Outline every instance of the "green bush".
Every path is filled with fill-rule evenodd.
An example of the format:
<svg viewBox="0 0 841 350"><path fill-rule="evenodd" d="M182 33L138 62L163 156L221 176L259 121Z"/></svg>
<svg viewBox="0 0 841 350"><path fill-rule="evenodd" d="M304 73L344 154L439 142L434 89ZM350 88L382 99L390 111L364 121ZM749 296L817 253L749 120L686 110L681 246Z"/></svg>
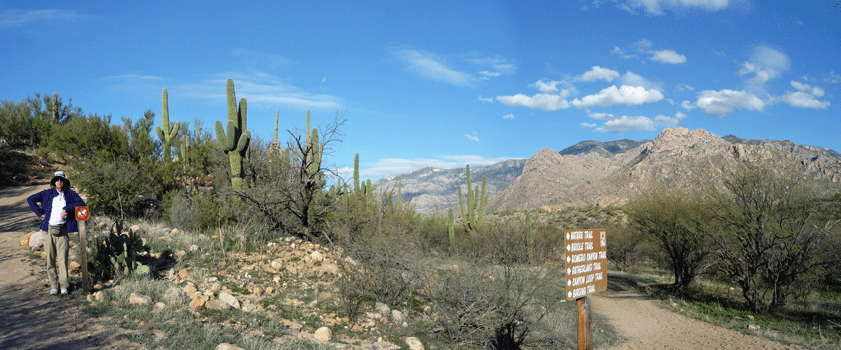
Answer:
<svg viewBox="0 0 841 350"><path fill-rule="evenodd" d="M154 198L158 192L160 188L154 177L155 171L153 167L143 168L124 158L117 158L109 160L92 159L85 162L77 162L75 167L79 172L76 176L78 185L88 196L86 203L96 215L116 216L127 215L133 217L141 217L147 215L146 210L151 208L145 198Z"/></svg>

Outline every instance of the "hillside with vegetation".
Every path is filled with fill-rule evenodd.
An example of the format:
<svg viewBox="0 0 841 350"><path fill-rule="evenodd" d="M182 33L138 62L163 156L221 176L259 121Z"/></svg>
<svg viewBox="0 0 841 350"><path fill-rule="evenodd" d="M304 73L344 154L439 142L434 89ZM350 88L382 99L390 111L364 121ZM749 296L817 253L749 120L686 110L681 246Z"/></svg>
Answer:
<svg viewBox="0 0 841 350"><path fill-rule="evenodd" d="M744 330L750 324L773 332L751 332L778 341L827 350L841 343L839 297L841 291L841 202L838 161L830 151L717 137L702 130L668 129L652 141L585 148L563 155L546 148L525 162L505 163L497 170L459 169L457 179L440 186L454 192L450 207L435 214L420 214L411 176L374 184L359 177L358 155L353 178L342 178L322 160L339 144L344 118L339 115L326 125L312 126L308 115L305 130L288 130L286 139L261 140L248 131L247 100L237 98L232 79L226 82L227 120L217 121L211 132L200 123L184 124L169 122L167 91L163 91L160 118L151 109L136 121L124 117L121 125L113 125L110 116L86 114L54 95L4 103L0 113L0 153L20 171L3 173L3 185L38 182L60 165L95 213L86 253L94 294L77 290L70 296L91 314L127 329L126 338L146 348L212 348L225 342L249 349L334 348L431 348L553 349L575 347L574 303L566 303L563 263L564 229L607 228L612 286L632 288L694 311L697 318ZM596 316L597 348L622 342L603 318ZM494 173L510 177L509 185L488 180ZM438 175L426 168L417 177ZM71 279L78 287L82 278L77 272Z"/></svg>

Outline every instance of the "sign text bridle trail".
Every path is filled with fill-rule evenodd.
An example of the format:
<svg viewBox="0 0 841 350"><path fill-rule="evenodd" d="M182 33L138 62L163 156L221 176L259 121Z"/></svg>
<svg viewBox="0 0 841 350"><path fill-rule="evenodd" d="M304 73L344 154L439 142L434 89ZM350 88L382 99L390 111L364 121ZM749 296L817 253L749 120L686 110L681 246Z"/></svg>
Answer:
<svg viewBox="0 0 841 350"><path fill-rule="evenodd" d="M578 335L579 349L592 349L592 335L590 311L591 303L590 295L607 289L606 231L602 229L598 230L566 230L565 237L566 291L568 300L576 300L577 305Z"/></svg>

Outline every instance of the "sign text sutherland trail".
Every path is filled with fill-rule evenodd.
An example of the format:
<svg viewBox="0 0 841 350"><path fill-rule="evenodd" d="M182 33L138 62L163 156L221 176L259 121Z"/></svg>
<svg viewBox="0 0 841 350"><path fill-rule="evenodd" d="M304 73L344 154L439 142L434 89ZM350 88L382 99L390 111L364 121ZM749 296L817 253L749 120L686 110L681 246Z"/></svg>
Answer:
<svg viewBox="0 0 841 350"><path fill-rule="evenodd" d="M572 300L588 296L607 289L606 230L567 230L565 234L567 299Z"/></svg>

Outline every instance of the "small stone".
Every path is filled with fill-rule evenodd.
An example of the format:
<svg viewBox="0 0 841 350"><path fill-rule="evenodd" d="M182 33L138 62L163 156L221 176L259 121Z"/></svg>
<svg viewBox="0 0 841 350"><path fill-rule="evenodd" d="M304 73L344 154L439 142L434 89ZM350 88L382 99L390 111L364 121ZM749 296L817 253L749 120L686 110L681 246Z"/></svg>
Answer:
<svg viewBox="0 0 841 350"><path fill-rule="evenodd" d="M155 307L158 309L165 309L167 305L166 304L161 302L157 302L156 304L155 302Z"/></svg>
<svg viewBox="0 0 841 350"><path fill-rule="evenodd" d="M750 320L754 320L755 318L755 317L751 315L747 315L747 318Z"/></svg>
<svg viewBox="0 0 841 350"><path fill-rule="evenodd" d="M375 305L376 310L381 314L385 315L390 313L391 311L389 307L385 304L381 302L377 302Z"/></svg>
<svg viewBox="0 0 841 350"><path fill-rule="evenodd" d="M313 335L315 340L319 342L325 343L330 341L332 337L332 331L330 328L326 327L321 327L315 331L314 335Z"/></svg>
<svg viewBox="0 0 841 350"><path fill-rule="evenodd" d="M759 330L761 327L758 325L752 324L748 324L748 329L753 330Z"/></svg>
<svg viewBox="0 0 841 350"><path fill-rule="evenodd" d="M102 291L98 291L94 293L93 294L94 299L98 302L103 302L105 299L104 293Z"/></svg>
<svg viewBox="0 0 841 350"><path fill-rule="evenodd" d="M136 224L130 227L130 230L133 232L137 232L141 230L140 226Z"/></svg>
<svg viewBox="0 0 841 350"><path fill-rule="evenodd" d="M196 286L192 283L188 283L184 286L183 290L186 295L191 295L198 291L197 290Z"/></svg>
<svg viewBox="0 0 841 350"><path fill-rule="evenodd" d="M78 263L74 261L71 261L68 265L69 272L72 273L80 273L81 271L81 265Z"/></svg>
<svg viewBox="0 0 841 350"><path fill-rule="evenodd" d="M405 339L405 343L406 343L410 350L424 350L424 346L423 345L418 338L414 337L409 337Z"/></svg>
<svg viewBox="0 0 841 350"><path fill-rule="evenodd" d="M30 237L36 232L31 232L27 234L20 238L19 243L20 241L21 246L27 246L29 245Z"/></svg>
<svg viewBox="0 0 841 350"><path fill-rule="evenodd" d="M402 325L406 324L406 319L404 314L400 311L396 310L392 310L391 313L393 322L398 325Z"/></svg>
<svg viewBox="0 0 841 350"><path fill-rule="evenodd" d="M129 298L129 304L131 304L146 305L151 304L152 300L151 297L134 293L131 293L130 297Z"/></svg>
<svg viewBox="0 0 841 350"><path fill-rule="evenodd" d="M189 302L189 307L193 309L198 309L204 307L206 303L209 299L209 297L203 295L196 293L198 294L194 294L192 299L190 303Z"/></svg>
<svg viewBox="0 0 841 350"><path fill-rule="evenodd" d="M187 277L189 273L187 270L188 269L180 269L178 272L178 277L182 279Z"/></svg>
<svg viewBox="0 0 841 350"><path fill-rule="evenodd" d="M189 249L190 249L191 252L195 252L198 251L199 248L198 245L192 244L194 245L191 245Z"/></svg>
<svg viewBox="0 0 841 350"><path fill-rule="evenodd" d="M204 305L206 308L215 310L219 310L223 311L231 309L231 305L225 302L218 299L210 299L212 300L207 300Z"/></svg>
<svg viewBox="0 0 841 350"><path fill-rule="evenodd" d="M263 291L262 288L258 287L256 287L251 290L252 294L258 297L262 295Z"/></svg>
<svg viewBox="0 0 841 350"><path fill-rule="evenodd" d="M232 344L226 343L221 343L214 349L217 350L244 350L243 348L236 346Z"/></svg>
<svg viewBox="0 0 841 350"><path fill-rule="evenodd" d="M241 307L240 303L237 299L237 298L230 294L226 292L220 292L219 295L219 300L226 303L232 307L236 309L240 309Z"/></svg>
<svg viewBox="0 0 841 350"><path fill-rule="evenodd" d="M266 294L268 295L272 295L274 291L274 288L272 287L267 287L265 291Z"/></svg>
<svg viewBox="0 0 841 350"><path fill-rule="evenodd" d="M173 229L170 231L170 235L172 236L176 236L180 234L180 230L176 228L177 229Z"/></svg>
<svg viewBox="0 0 841 350"><path fill-rule="evenodd" d="M95 299L94 295L90 294L88 296L87 294L86 300L89 302L94 302L95 300Z"/></svg>
<svg viewBox="0 0 841 350"><path fill-rule="evenodd" d="M30 248L31 251L35 251L41 249L44 245L44 232L42 231L36 231L31 233L28 244Z"/></svg>

